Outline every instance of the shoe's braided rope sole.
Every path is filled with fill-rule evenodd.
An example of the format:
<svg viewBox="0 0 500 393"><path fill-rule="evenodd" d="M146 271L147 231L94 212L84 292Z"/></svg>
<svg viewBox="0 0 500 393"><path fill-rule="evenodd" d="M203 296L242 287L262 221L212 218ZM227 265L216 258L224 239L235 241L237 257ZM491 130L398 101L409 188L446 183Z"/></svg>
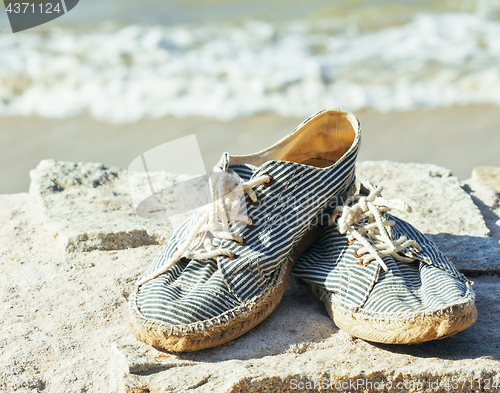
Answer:
<svg viewBox="0 0 500 393"><path fill-rule="evenodd" d="M295 262L303 251L308 248L320 233L318 229L314 228L307 232L301 240L294 248L283 264L277 280L277 285L253 304L248 304L238 307L245 311L234 310L235 314L240 314L228 321L185 333L172 334L172 329L160 322L153 321L145 317L137 307L136 298L137 290L133 295L131 301L130 326L132 331L137 338L147 344L175 352L185 352L211 348L228 342L242 335L257 325L269 316L279 303L287 286L290 273Z"/></svg>
<svg viewBox="0 0 500 393"><path fill-rule="evenodd" d="M325 305L328 313L335 323L337 327L353 336L372 342L391 344L415 344L451 336L470 327L477 320L477 311L473 300L466 303L450 307L433 313L418 315L408 319L397 320L368 318L342 310L331 302L326 289L313 285L313 290L315 294Z"/></svg>

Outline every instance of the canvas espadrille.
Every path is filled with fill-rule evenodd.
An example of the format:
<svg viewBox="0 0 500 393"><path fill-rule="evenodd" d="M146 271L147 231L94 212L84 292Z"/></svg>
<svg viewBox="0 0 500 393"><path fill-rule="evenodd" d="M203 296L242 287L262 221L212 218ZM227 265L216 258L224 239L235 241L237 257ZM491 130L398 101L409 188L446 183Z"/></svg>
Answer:
<svg viewBox="0 0 500 393"><path fill-rule="evenodd" d="M472 283L457 270L449 259L430 241L410 224L387 213L390 209L411 211L410 207L400 200L387 200L381 197L382 187L376 187L366 180L361 185L359 194L349 197L342 206L337 207L333 216L336 224L324 229L318 239L297 261L292 274L312 284L314 293L323 301L329 314L338 327L354 336L373 342L397 344L413 344L451 336L471 326L477 318Z"/></svg>
<svg viewBox="0 0 500 393"><path fill-rule="evenodd" d="M212 177L208 203L198 208L191 217L176 230L162 252L140 278L131 299L131 328L137 338L151 345L178 352L198 350L217 346L242 335L266 318L278 304L286 287L291 269L298 256L320 233L314 230L319 215L328 207L332 199L345 193L354 182L354 165L360 142L359 123L353 115L340 110L325 110L314 115L301 124L295 131L266 150L248 156L231 156L224 154ZM228 197L229 191L238 188L237 183L248 197L248 202L237 202Z"/></svg>

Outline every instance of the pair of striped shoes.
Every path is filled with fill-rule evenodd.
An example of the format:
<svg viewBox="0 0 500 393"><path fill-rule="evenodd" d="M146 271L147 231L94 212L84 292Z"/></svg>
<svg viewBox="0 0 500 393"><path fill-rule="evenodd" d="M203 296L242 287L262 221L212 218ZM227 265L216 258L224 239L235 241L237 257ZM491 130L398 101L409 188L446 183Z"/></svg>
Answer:
<svg viewBox="0 0 500 393"><path fill-rule="evenodd" d="M380 189L365 181L356 190L354 167L360 144L359 122L352 114L339 110L324 110L310 117L293 132L268 149L252 155L234 156L224 154L211 177L205 200L175 232L164 249L138 281L131 300L131 327L137 338L151 345L175 352L194 351L221 345L244 334L269 316L280 301L291 273L309 283L337 326L354 336L374 342L411 344L450 336L472 325L477 316L471 284L428 239L408 223L389 214L390 210L410 210L409 206L398 200L385 200Z"/></svg>

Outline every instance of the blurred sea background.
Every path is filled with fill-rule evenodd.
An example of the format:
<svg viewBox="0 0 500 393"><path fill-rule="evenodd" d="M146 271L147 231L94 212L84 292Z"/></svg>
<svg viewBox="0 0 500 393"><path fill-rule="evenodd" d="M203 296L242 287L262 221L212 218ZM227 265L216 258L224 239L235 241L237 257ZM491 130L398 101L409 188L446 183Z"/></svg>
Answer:
<svg viewBox="0 0 500 393"><path fill-rule="evenodd" d="M195 133L208 171L224 151L239 155L266 148L289 132L309 115L323 108L338 107L354 112L361 122L363 140L360 159L384 159L432 163L448 167L462 179L468 178L473 167L480 165L500 165L500 0L391 1L381 0L328 1L324 0L192 0L188 1L156 0L82 0L70 13L37 28L12 34L4 7L0 14L0 193L27 192L30 171L44 158L74 161L97 161L126 168L135 157L159 144Z"/></svg>

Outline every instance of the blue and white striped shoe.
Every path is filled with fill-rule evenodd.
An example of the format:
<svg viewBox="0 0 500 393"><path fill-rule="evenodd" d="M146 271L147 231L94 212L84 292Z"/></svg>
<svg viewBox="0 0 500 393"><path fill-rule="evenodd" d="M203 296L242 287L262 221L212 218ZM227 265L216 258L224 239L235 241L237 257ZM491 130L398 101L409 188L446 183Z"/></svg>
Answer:
<svg viewBox="0 0 500 393"><path fill-rule="evenodd" d="M326 110L310 117L292 133L268 149L248 156L231 156L224 154L210 185L209 203L198 208L192 216L176 230L163 251L141 277L131 300L131 327L137 337L148 344L177 352L197 350L217 346L242 335L266 318L278 304L286 287L291 269L297 257L320 234L316 227L320 216L335 198L346 193L354 181L354 165L360 142L359 123L353 115L339 110ZM248 202L242 202L227 196L239 187L248 197Z"/></svg>
<svg viewBox="0 0 500 393"><path fill-rule="evenodd" d="M410 224L387 213L390 209L411 211L410 207L400 200L385 200L381 196L382 187L376 187L366 181L361 184L360 193L347 199L343 205L335 209L333 220L337 219L337 225L326 228L315 242L299 259L295 265L292 274L312 284L314 292L324 303L330 316L338 327L356 337L379 343L412 344L451 336L471 326L477 317L471 284L453 265L450 260L439 251L436 246Z"/></svg>

